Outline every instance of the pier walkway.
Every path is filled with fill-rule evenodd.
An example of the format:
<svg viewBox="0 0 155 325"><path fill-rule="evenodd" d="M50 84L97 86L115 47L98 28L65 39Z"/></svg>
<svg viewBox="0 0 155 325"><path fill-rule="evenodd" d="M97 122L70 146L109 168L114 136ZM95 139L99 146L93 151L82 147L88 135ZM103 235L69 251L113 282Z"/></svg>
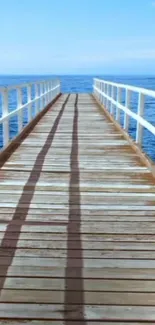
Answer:
<svg viewBox="0 0 155 325"><path fill-rule="evenodd" d="M123 134L106 115L92 95L84 94L62 94L30 130L22 141L16 139L16 148L11 152L7 152L7 160L1 162L0 179L0 324L15 325L23 324L34 325L87 325L104 324L108 325L155 324L155 180L151 171L139 154L134 150Z"/></svg>

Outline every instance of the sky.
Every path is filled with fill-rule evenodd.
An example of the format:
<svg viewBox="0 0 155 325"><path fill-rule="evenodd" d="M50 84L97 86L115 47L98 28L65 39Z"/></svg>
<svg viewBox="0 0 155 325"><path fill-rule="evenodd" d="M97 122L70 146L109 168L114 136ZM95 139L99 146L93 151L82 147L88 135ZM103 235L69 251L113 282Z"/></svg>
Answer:
<svg viewBox="0 0 155 325"><path fill-rule="evenodd" d="M0 0L0 74L91 74L106 74L110 75L139 74L155 74L155 1L147 0Z"/></svg>

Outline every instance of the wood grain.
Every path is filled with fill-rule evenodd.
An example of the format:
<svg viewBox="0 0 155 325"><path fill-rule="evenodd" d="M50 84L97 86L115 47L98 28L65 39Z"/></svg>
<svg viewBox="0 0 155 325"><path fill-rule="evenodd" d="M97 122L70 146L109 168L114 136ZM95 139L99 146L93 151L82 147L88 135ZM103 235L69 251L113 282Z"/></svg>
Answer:
<svg viewBox="0 0 155 325"><path fill-rule="evenodd" d="M87 94L63 94L22 140L17 139L16 150L8 155L8 160L1 166L0 175L0 325L21 325L25 324L34 325L96 325L100 324L111 325L122 325L155 324L155 181L150 170L138 151L134 150L120 130L116 129L113 122L108 119L92 97Z"/></svg>

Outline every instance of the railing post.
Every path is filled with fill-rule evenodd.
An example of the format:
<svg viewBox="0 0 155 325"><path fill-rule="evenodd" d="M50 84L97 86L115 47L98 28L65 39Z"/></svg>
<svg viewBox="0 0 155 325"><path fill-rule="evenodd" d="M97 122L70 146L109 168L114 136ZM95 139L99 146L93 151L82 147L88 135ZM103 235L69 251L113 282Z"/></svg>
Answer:
<svg viewBox="0 0 155 325"><path fill-rule="evenodd" d="M95 84L96 88L98 87L98 81L96 79ZM97 98L98 97L98 93L96 89L95 90L95 94Z"/></svg>
<svg viewBox="0 0 155 325"><path fill-rule="evenodd" d="M105 84L105 95L109 94L108 93L108 87L106 82ZM107 110L107 105L108 101L106 97L105 98L105 107Z"/></svg>
<svg viewBox="0 0 155 325"><path fill-rule="evenodd" d="M55 98L56 94L56 89L55 89L53 91L53 98ZM55 88L56 87L56 81L53 82L53 87Z"/></svg>
<svg viewBox="0 0 155 325"><path fill-rule="evenodd" d="M103 88L104 95L106 95L106 85L104 81ZM106 97L104 96L103 100L103 104L106 109Z"/></svg>
<svg viewBox="0 0 155 325"><path fill-rule="evenodd" d="M93 87L92 92L95 96L95 79L93 77L93 82L92 89Z"/></svg>
<svg viewBox="0 0 155 325"><path fill-rule="evenodd" d="M117 87L117 103L120 103L121 101L121 88L119 87ZM120 121L120 109L116 104L116 119L119 123Z"/></svg>
<svg viewBox="0 0 155 325"><path fill-rule="evenodd" d="M8 107L8 90L6 89L5 88L2 94L2 117L7 116L9 112ZM3 146L6 146L8 144L9 140L9 122L7 117L6 119L3 123Z"/></svg>
<svg viewBox="0 0 155 325"><path fill-rule="evenodd" d="M44 98L44 103L43 107L47 106L46 105L46 84L44 80L43 84Z"/></svg>
<svg viewBox="0 0 155 325"><path fill-rule="evenodd" d="M46 100L45 91L46 91L45 86L45 82L42 83L43 97L43 108L44 108L46 104Z"/></svg>
<svg viewBox="0 0 155 325"><path fill-rule="evenodd" d="M58 89L57 87L56 90L55 97L56 97L58 93ZM55 84L56 88L58 85L58 80L56 80L56 86Z"/></svg>
<svg viewBox="0 0 155 325"><path fill-rule="evenodd" d="M108 96L111 98L112 91L112 87L113 86L109 85L109 91ZM111 101L109 99L109 102L108 109L110 113L111 105Z"/></svg>
<svg viewBox="0 0 155 325"><path fill-rule="evenodd" d="M48 96L48 105L50 101L50 81L48 81L47 86L48 93L47 98Z"/></svg>
<svg viewBox="0 0 155 325"><path fill-rule="evenodd" d="M100 92L101 92L102 92L102 82L100 82L100 90L99 88ZM102 93L101 93L100 94L100 101L102 104Z"/></svg>
<svg viewBox="0 0 155 325"><path fill-rule="evenodd" d="M114 112L114 105L111 101L110 108L110 114L112 114L113 116ZM111 98L114 99L114 86L112 86L111 91Z"/></svg>
<svg viewBox="0 0 155 325"><path fill-rule="evenodd" d="M52 101L53 97L52 88L53 90L53 80L51 80L50 83L50 101Z"/></svg>
<svg viewBox="0 0 155 325"><path fill-rule="evenodd" d="M30 122L32 118L32 111L31 96L31 85L28 85L27 87L27 91L28 105L28 122Z"/></svg>
<svg viewBox="0 0 155 325"><path fill-rule="evenodd" d="M100 81L98 81L98 88L100 91ZM98 91L98 99L100 102L100 93Z"/></svg>
<svg viewBox="0 0 155 325"><path fill-rule="evenodd" d="M54 82L50 81L50 101L52 101L52 93L53 83Z"/></svg>
<svg viewBox="0 0 155 325"><path fill-rule="evenodd" d="M21 109L20 108L21 108L22 104L22 90L19 86L17 89L17 109L18 107L20 110L18 112L18 133L20 133L23 127L23 110Z"/></svg>
<svg viewBox="0 0 155 325"><path fill-rule="evenodd" d="M37 115L39 111L39 88L38 90L39 86L37 82L35 85L35 115Z"/></svg>
<svg viewBox="0 0 155 325"><path fill-rule="evenodd" d="M42 84L42 108L40 109L43 109L45 105L45 89L43 81Z"/></svg>
<svg viewBox="0 0 155 325"><path fill-rule="evenodd" d="M45 100L45 107L48 103L48 83L49 82L45 81L45 93L46 91Z"/></svg>
<svg viewBox="0 0 155 325"><path fill-rule="evenodd" d="M125 105L125 107L130 108L130 97L131 93L130 90L126 89ZM128 131L129 123L129 115L127 113L123 113L125 114L124 119L124 128L127 132Z"/></svg>
<svg viewBox="0 0 155 325"><path fill-rule="evenodd" d="M45 107L48 103L48 81L45 81L45 93L46 91L45 99L46 103L45 101Z"/></svg>
<svg viewBox="0 0 155 325"><path fill-rule="evenodd" d="M54 83L54 79L51 84L51 99L52 101L54 97L53 93Z"/></svg>
<svg viewBox="0 0 155 325"><path fill-rule="evenodd" d="M58 80L59 85L58 92L58 96L61 92L61 82L62 81Z"/></svg>
<svg viewBox="0 0 155 325"><path fill-rule="evenodd" d="M144 98L145 100L144 94L140 93L139 92L138 105L138 116L142 117L144 113ZM140 146L142 143L142 139L143 127L139 122L138 120L137 122L136 137L136 144L137 142Z"/></svg>
<svg viewBox="0 0 155 325"><path fill-rule="evenodd" d="M109 84L107 84L107 96L109 96L110 88ZM108 112L109 110L109 99L107 99L106 105L107 107Z"/></svg>
<svg viewBox="0 0 155 325"><path fill-rule="evenodd" d="M104 83L102 81L101 85L101 89L102 93L101 101L102 105L104 101L104 93L103 95L104 91Z"/></svg>
<svg viewBox="0 0 155 325"><path fill-rule="evenodd" d="M43 108L44 104L43 89L43 84L41 81L40 86L40 97L41 95L40 100L40 106L39 104L40 108L40 112Z"/></svg>
<svg viewBox="0 0 155 325"><path fill-rule="evenodd" d="M96 80L95 80L95 86L97 89L98 85L98 81ZM95 89L95 96L98 97L98 93L96 89Z"/></svg>
<svg viewBox="0 0 155 325"><path fill-rule="evenodd" d="M43 82L43 109L46 105L46 91L45 82Z"/></svg>
<svg viewBox="0 0 155 325"><path fill-rule="evenodd" d="M97 88L100 89L100 82L98 80L97 84ZM97 94L98 100L100 100L100 93L98 91Z"/></svg>

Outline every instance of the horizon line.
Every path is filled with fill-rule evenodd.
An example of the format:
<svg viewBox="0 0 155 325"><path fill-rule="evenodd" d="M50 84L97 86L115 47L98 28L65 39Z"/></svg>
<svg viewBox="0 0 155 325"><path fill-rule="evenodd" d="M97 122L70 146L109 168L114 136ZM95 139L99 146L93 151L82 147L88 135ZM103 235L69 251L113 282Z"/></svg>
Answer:
<svg viewBox="0 0 155 325"><path fill-rule="evenodd" d="M14 74L16 73L8 74L8 73L6 74L0 73L0 77L11 76L50 76L56 76L60 77L65 76L93 76L91 77L98 76L119 76L117 77L124 76L137 76L135 77L142 76L148 76L146 77L152 76L150 77L155 76L155 73L151 74L141 74L143 73L135 74L128 74L130 73L119 74L113 73L115 74L110 73L110 74L99 73L87 74L72 73L64 74L57 74L53 73L49 74L40 73L29 74L25 73L19 74L20 73Z"/></svg>

